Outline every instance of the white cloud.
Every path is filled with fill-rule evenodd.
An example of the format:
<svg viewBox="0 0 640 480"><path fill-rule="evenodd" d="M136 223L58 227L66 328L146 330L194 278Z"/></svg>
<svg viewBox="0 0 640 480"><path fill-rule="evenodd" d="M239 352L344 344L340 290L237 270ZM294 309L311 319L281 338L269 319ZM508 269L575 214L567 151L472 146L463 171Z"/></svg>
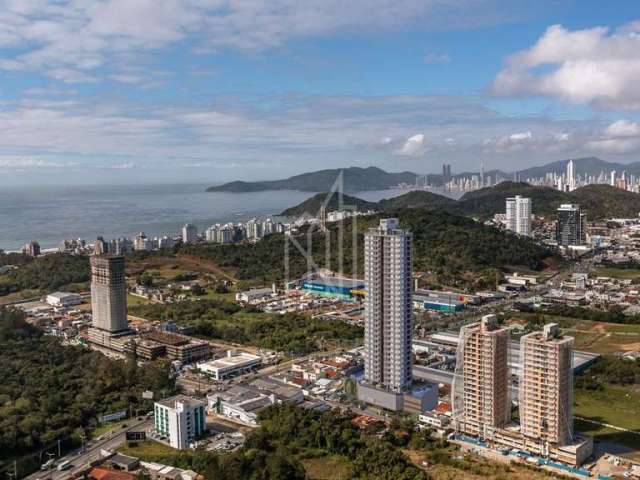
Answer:
<svg viewBox="0 0 640 480"><path fill-rule="evenodd" d="M411 156L417 156L421 155L425 153L425 139L424 134L415 134L407 139L405 143L402 146L396 153L400 155Z"/></svg>
<svg viewBox="0 0 640 480"><path fill-rule="evenodd" d="M626 25L613 32L603 27L571 31L559 25L550 26L534 46L508 57L505 68L498 74L493 83L492 90L497 95L510 95L531 94L557 97L569 102L591 104L601 108L640 109L640 91L637 87L640 81L640 21Z"/></svg>
<svg viewBox="0 0 640 480"><path fill-rule="evenodd" d="M0 169L13 170L41 169L44 168L64 168L74 166L75 164L71 162L55 162L45 159L29 157L8 157L0 157Z"/></svg>
<svg viewBox="0 0 640 480"><path fill-rule="evenodd" d="M640 152L640 124L626 120L618 120L605 128L599 138L592 140L587 143L587 148L600 153L611 154L627 154Z"/></svg>
<svg viewBox="0 0 640 480"><path fill-rule="evenodd" d="M451 62L451 58L448 54L444 53L430 53L424 56L424 62L427 64L443 64Z"/></svg>
<svg viewBox="0 0 640 480"><path fill-rule="evenodd" d="M513 0L506 6L497 7L492 0L328 0L217 0L213 1L193 0L0 0L0 49L4 49L0 69L38 71L66 82L85 82L94 79L88 72L120 63L120 59L132 53L147 52L183 42L181 48L191 48L201 52L235 49L256 52L278 47L293 39L327 35L339 32L362 33L417 28L424 30L462 27L510 22L523 16L525 0ZM459 15L470 8L474 8L474 15Z"/></svg>

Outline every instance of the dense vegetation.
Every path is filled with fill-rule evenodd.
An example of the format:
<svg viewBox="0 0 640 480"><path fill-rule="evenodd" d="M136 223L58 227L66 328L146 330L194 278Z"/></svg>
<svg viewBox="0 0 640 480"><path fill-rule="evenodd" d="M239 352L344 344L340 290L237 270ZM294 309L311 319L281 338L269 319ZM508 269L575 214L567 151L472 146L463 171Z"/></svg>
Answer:
<svg viewBox="0 0 640 480"><path fill-rule="evenodd" d="M403 209L390 214L399 216L402 226L412 231L414 251L414 269L420 271L432 271L438 275L443 283L466 282L461 274L474 272L472 281L483 282L486 277L494 279L495 275L483 273L508 266L521 266L536 270L543 268L545 259L553 255L552 251L538 245L530 239L518 237L466 218L437 211L427 211L419 209ZM220 267L232 270L239 279L251 279L266 282L283 279L285 272L285 237L281 235L272 235L253 245L209 245L187 246L182 250L187 253L215 261ZM370 216L344 222L342 265L345 273L359 275L363 273L363 235L367 229L377 224L380 216ZM311 254L316 265L337 270L340 264L339 224L330 224L330 264L326 264L325 234L318 231L312 232ZM295 246L289 245L289 279L296 279L310 269L306 258ZM293 238L303 247L307 248L306 230ZM354 227L358 252L354 251L353 233Z"/></svg>
<svg viewBox="0 0 640 480"><path fill-rule="evenodd" d="M324 341L341 340L352 342L363 336L362 327L352 326L340 321L315 319L296 314L275 315L261 312L251 306L242 307L234 303L218 300L203 300L187 301L169 305L152 304L131 306L130 311L133 315L156 320L172 319L181 324L195 326L195 334L209 338L221 339L228 342L254 345L265 349L288 352L292 354L306 354L321 348Z"/></svg>
<svg viewBox="0 0 640 480"><path fill-rule="evenodd" d="M426 473L411 464L399 448L409 444L421 448L435 447L436 443L429 440L422 434L411 434L405 428L397 438L391 432L380 438L362 433L351 423L352 415L333 412L322 413L286 405L277 405L265 409L259 414L260 428L249 433L243 447L238 451L227 454L215 454L200 452L177 454L172 457L155 456L149 460L161 462L170 462L183 468L190 468L203 474L205 478L220 480L302 480L307 478L303 464L304 460L310 458L342 458L348 466L349 475L343 478L367 480L425 480L429 478Z"/></svg>
<svg viewBox="0 0 640 480"><path fill-rule="evenodd" d="M354 209L362 212L372 210L376 211L380 209L380 204L373 202L369 202L353 196L343 194L341 199L338 193L325 192L314 195L296 206L284 210L280 215L287 216L299 216L306 214L314 216L318 215L322 206L325 204L326 212L347 209Z"/></svg>
<svg viewBox="0 0 640 480"><path fill-rule="evenodd" d="M90 277L90 270L88 257L63 253L55 253L36 258L23 264L18 268L5 274L0 282L0 296L10 293L23 290L38 290L44 292L48 292L70 284L88 281Z"/></svg>
<svg viewBox="0 0 640 480"><path fill-rule="evenodd" d="M0 266L12 265L16 266L23 265L29 263L35 259L32 256L22 253L13 252L7 253L1 250L0 251Z"/></svg>
<svg viewBox="0 0 640 480"><path fill-rule="evenodd" d="M78 443L85 430L96 424L99 415L130 408L147 410L151 408L149 401L143 401L141 395L143 390L151 390L164 395L171 393L174 387L168 375L168 366L162 363L149 363L141 370L134 361L114 361L100 354L78 346L63 346L57 338L41 336L39 331L27 324L21 311L0 307L0 362L3 379L0 385L0 472L12 458L36 452L61 439L65 445ZM32 466L29 458L22 460L19 468L25 470Z"/></svg>
<svg viewBox="0 0 640 480"><path fill-rule="evenodd" d="M329 169L301 174L281 180L254 182L235 181L218 186L209 187L206 191L241 192L252 192L270 190L294 190L314 192L322 192L331 190L339 176L342 172L343 178L343 187L345 191L351 192L388 189L401 183L413 184L417 174L409 172L390 173L376 167L350 167L342 169Z"/></svg>
<svg viewBox="0 0 640 480"><path fill-rule="evenodd" d="M640 361L629 359L623 359L611 356L605 356L600 358L582 375L576 378L576 387L591 390L602 390L606 384L621 385L635 385L640 383Z"/></svg>

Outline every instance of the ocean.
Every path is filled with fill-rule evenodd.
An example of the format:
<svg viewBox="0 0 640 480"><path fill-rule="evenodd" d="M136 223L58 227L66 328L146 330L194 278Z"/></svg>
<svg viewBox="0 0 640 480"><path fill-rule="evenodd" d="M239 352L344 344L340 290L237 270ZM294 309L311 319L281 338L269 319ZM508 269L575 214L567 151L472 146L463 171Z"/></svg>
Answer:
<svg viewBox="0 0 640 480"><path fill-rule="evenodd" d="M148 236L178 235L184 223L195 223L201 232L213 223L233 221L243 221L253 217L273 217L288 207L294 206L314 194L309 192L289 191L272 191L245 193L206 192L204 184L79 186L0 187L0 248L8 251L17 250L30 240L37 240L43 248L55 248L62 239L81 238L92 240L100 235L108 239L119 237L132 237L143 230ZM358 192L357 196L366 200L375 201L405 193L401 190L383 190L379 191Z"/></svg>

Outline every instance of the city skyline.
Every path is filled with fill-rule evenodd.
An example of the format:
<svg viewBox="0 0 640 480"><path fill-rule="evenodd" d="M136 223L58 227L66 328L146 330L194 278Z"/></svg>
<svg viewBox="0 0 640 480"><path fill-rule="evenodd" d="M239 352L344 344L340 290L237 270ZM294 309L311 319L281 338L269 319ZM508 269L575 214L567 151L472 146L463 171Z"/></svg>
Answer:
<svg viewBox="0 0 640 480"><path fill-rule="evenodd" d="M205 2L169 2L161 8L146 0L122 2L1 2L7 15L0 19L0 75L2 79L0 123L0 184L201 181L253 180L287 176L321 167L376 166L390 170L437 172L445 162L455 171L505 169L518 170L535 163L594 155L624 163L636 160L640 148L639 99L637 95L639 24L633 1L618 1L604 7L600 2L544 1L533 7L524 1L462 0L448 3L380 0L342 4L338 2L303 3L282 0L279 4L230 2L208 7ZM135 28L139 18L149 19L149 28Z"/></svg>

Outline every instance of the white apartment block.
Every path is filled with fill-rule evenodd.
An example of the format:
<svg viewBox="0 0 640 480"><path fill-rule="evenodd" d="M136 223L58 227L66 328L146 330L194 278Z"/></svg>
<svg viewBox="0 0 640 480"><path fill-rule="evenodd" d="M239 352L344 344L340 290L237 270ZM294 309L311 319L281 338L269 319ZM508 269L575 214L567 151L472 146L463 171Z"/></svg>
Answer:
<svg viewBox="0 0 640 480"><path fill-rule="evenodd" d="M506 199L506 226L508 230L523 236L531 236L531 199L517 195Z"/></svg>
<svg viewBox="0 0 640 480"><path fill-rule="evenodd" d="M366 287L365 310L365 333L364 348L365 370L364 379L368 384L394 392L401 392L408 389L412 382L412 351L411 344L413 327L411 278L412 268L411 234L399 228L398 218L382 219L378 228L370 229L365 235L365 283Z"/></svg>
<svg viewBox="0 0 640 480"><path fill-rule="evenodd" d="M192 224L185 224L182 228L182 240L184 244L189 244L194 243L197 239L197 227Z"/></svg>
<svg viewBox="0 0 640 480"><path fill-rule="evenodd" d="M188 448L199 436L203 434L206 428L205 402L182 395L178 395L154 403L154 436L161 441L167 443L173 448L182 450Z"/></svg>

